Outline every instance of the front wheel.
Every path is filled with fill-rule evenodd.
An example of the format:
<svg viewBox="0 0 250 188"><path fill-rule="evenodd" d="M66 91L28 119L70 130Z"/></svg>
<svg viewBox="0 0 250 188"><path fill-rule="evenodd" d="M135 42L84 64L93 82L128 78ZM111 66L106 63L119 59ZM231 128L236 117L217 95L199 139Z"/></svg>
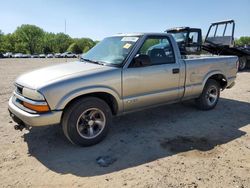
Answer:
<svg viewBox="0 0 250 188"><path fill-rule="evenodd" d="M96 144L103 140L106 135L107 135L108 129L111 123L112 118L112 114L110 109L106 102L98 98L92 97L88 97L79 100L71 104L66 110L63 117L62 122L63 131L68 140L77 145L84 146L88 146Z"/></svg>
<svg viewBox="0 0 250 188"><path fill-rule="evenodd" d="M205 86L202 93L199 98L196 99L196 103L198 108L202 110L209 110L215 108L219 99L220 93L220 87L217 81L212 79L209 79L205 85Z"/></svg>

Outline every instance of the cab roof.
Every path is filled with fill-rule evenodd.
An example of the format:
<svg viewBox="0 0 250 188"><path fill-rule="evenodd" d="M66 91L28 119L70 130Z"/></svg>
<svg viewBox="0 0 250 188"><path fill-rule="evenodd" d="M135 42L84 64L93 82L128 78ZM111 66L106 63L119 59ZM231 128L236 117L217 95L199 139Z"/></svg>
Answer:
<svg viewBox="0 0 250 188"><path fill-rule="evenodd" d="M195 28L185 27L176 27L168 29L164 32L173 32L186 31L191 30L189 29L196 30L201 30L199 28Z"/></svg>
<svg viewBox="0 0 250 188"><path fill-rule="evenodd" d="M111 36L129 36L127 37L132 36L138 36L138 37L142 36L153 35L160 36L164 36L169 35L167 33L163 32L158 32L160 33L154 32L142 32L138 33L119 33Z"/></svg>

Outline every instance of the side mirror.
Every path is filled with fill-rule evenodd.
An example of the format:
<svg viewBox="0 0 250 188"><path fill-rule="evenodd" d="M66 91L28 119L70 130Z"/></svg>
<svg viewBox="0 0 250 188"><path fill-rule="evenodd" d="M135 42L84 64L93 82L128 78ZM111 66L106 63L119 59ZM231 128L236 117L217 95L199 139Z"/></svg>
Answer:
<svg viewBox="0 0 250 188"><path fill-rule="evenodd" d="M150 66L152 64L151 61L150 57L147 55L141 54L137 54L134 58L134 63L133 67L139 67Z"/></svg>

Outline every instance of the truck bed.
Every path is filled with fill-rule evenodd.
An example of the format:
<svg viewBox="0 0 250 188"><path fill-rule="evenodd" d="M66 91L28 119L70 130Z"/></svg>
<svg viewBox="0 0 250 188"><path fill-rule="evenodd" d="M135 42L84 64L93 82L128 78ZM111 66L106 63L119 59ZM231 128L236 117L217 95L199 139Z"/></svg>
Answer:
<svg viewBox="0 0 250 188"><path fill-rule="evenodd" d="M219 73L224 73L222 74L227 76L224 78L227 82L227 86L228 86L232 83L236 76L235 76L237 72L236 63L238 61L238 57L236 56L227 56L207 55L189 55L182 59L185 63L186 74L185 87L185 91L184 98L191 98L195 96L192 96L196 94L199 95L202 91L204 82L203 82L206 78L210 77L210 75L218 72Z"/></svg>
<svg viewBox="0 0 250 188"><path fill-rule="evenodd" d="M189 59L202 59L211 58L226 57L231 57L229 56L222 56L210 54L203 54L199 55L182 55L182 59L188 60Z"/></svg>

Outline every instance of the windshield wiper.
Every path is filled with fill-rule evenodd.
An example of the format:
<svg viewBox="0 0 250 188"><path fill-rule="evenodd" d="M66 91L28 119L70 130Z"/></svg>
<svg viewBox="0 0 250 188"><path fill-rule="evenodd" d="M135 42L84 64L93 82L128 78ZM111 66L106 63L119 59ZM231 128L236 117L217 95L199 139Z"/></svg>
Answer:
<svg viewBox="0 0 250 188"><path fill-rule="evenodd" d="M92 63L101 65L105 65L105 63L100 61L91 60L89 59L81 58L81 60L86 61Z"/></svg>

